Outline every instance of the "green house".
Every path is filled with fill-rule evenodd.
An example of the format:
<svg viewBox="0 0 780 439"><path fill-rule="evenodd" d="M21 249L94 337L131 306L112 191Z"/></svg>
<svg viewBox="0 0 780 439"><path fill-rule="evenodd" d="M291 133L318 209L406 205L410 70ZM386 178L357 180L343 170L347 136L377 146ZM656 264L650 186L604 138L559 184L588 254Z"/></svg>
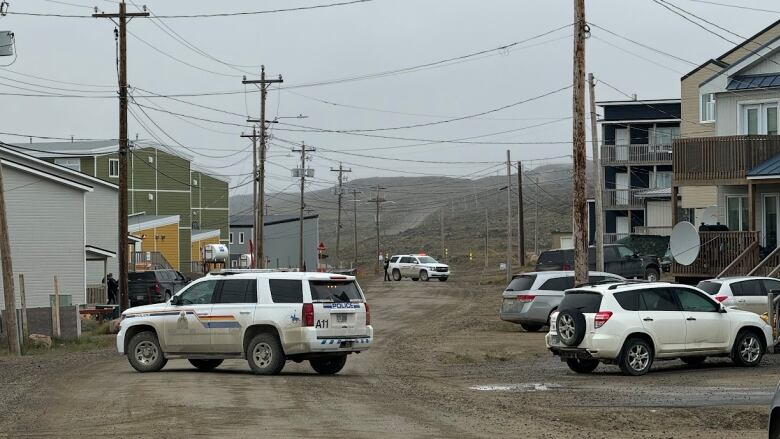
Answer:
<svg viewBox="0 0 780 439"><path fill-rule="evenodd" d="M180 215L179 231L180 263L176 268L182 271L195 271L198 261L191 261L191 229L220 229L220 242L229 243L229 180L193 163L191 157L167 147L146 141L132 141L128 161L129 214L144 213L148 215ZM73 142L47 142L18 145L24 152L113 183L118 184L118 141L77 141Z"/></svg>

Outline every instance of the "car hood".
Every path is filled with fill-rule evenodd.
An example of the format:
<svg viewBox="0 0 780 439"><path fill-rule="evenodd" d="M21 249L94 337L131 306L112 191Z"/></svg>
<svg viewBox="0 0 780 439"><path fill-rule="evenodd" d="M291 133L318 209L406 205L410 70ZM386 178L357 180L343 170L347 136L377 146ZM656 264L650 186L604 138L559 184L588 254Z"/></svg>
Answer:
<svg viewBox="0 0 780 439"><path fill-rule="evenodd" d="M123 315L130 314L138 314L162 311L166 309L168 305L167 303L157 303L159 304L144 305L130 308L123 312Z"/></svg>

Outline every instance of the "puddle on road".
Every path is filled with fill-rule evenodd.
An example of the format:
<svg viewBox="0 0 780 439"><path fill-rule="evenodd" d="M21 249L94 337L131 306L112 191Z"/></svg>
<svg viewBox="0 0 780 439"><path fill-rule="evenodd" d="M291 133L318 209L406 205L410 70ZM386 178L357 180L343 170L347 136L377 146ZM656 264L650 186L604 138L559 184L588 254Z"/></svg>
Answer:
<svg viewBox="0 0 780 439"><path fill-rule="evenodd" d="M521 383L519 384L508 384L482 385L470 386L469 389L480 391L492 391L525 392L537 392L554 390L562 387L561 385L553 383Z"/></svg>

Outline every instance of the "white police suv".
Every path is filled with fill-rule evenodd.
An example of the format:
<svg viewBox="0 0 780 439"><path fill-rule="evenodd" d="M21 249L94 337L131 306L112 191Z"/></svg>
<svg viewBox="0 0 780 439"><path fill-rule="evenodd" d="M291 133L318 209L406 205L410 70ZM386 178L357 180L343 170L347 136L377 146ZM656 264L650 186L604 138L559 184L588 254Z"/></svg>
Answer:
<svg viewBox="0 0 780 439"><path fill-rule="evenodd" d="M126 354L133 368L140 372L159 371L169 359L184 358L200 370L212 370L229 358L242 358L247 360L252 371L258 374L278 374L288 360L299 362L307 360L315 371L321 374L335 374L343 368L348 355L366 350L372 345L373 337L369 307L364 295L354 277L321 273L282 272L273 270L223 270L194 281L165 303L130 308L122 314L117 343L118 352Z"/></svg>
<svg viewBox="0 0 780 439"><path fill-rule="evenodd" d="M394 255L389 259L388 270L391 275L393 280L398 281L405 277L410 278L414 281L420 280L425 281L435 278L442 282L447 281L450 275L449 265L440 263L430 256L423 254L413 254L409 255Z"/></svg>

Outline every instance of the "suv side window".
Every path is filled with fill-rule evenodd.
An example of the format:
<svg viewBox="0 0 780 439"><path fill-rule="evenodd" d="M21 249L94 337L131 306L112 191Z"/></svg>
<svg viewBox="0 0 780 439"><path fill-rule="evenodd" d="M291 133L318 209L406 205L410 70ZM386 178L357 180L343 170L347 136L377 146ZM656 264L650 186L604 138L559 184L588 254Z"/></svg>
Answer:
<svg viewBox="0 0 780 439"><path fill-rule="evenodd" d="M419 264L419 260L416 258L410 258L410 262L413 264Z"/></svg>
<svg viewBox="0 0 780 439"><path fill-rule="evenodd" d="M719 309L717 305L712 301L706 298L697 292L689 289L681 288L674 288L683 310L691 312L717 312Z"/></svg>
<svg viewBox="0 0 780 439"><path fill-rule="evenodd" d="M550 279L544 282L539 288L539 290L558 291L563 291L574 287L574 276L566 276L564 277L558 277Z"/></svg>
<svg viewBox="0 0 780 439"><path fill-rule="evenodd" d="M211 304L212 302L214 290L218 280L207 280L193 285L180 294L181 304L184 305Z"/></svg>
<svg viewBox="0 0 780 439"><path fill-rule="evenodd" d="M653 288L644 290L641 291L642 302L640 306L644 305L644 309L648 311L680 311L680 308L671 290L664 288Z"/></svg>
<svg viewBox="0 0 780 439"><path fill-rule="evenodd" d="M605 246L604 249L604 257L605 261L614 261L618 259L618 254L616 248L613 246Z"/></svg>
<svg viewBox="0 0 780 439"><path fill-rule="evenodd" d="M389 262L391 263L394 263L398 261L401 258L398 256L394 256L392 257L391 258Z"/></svg>
<svg viewBox="0 0 780 439"><path fill-rule="evenodd" d="M780 290L780 281L775 280L763 279L762 282L764 286L765 293L767 294L770 292L776 291Z"/></svg>
<svg viewBox="0 0 780 439"><path fill-rule="evenodd" d="M762 281L757 279L753 280L749 280L740 282L732 283L731 286L733 292L735 296L766 296L766 293L763 288Z"/></svg>
<svg viewBox="0 0 780 439"><path fill-rule="evenodd" d="M257 303L257 296L256 289L257 281L254 279L234 279L221 281L220 293L215 303Z"/></svg>
<svg viewBox="0 0 780 439"><path fill-rule="evenodd" d="M412 258L410 257L402 257L400 261L400 263L409 264L407 263L412 263Z"/></svg>
<svg viewBox="0 0 780 439"><path fill-rule="evenodd" d="M637 311L644 310L643 303L641 300L641 290L630 290L632 291L627 291L616 293L615 292L614 296L617 301L622 308L628 311Z"/></svg>
<svg viewBox="0 0 780 439"><path fill-rule="evenodd" d="M303 303L302 288L302 280L274 279L270 279L269 283L272 300L275 303Z"/></svg>
<svg viewBox="0 0 780 439"><path fill-rule="evenodd" d="M616 247L619 257L624 258L630 256L632 256L636 253L627 247L620 245L622 246L616 246Z"/></svg>

